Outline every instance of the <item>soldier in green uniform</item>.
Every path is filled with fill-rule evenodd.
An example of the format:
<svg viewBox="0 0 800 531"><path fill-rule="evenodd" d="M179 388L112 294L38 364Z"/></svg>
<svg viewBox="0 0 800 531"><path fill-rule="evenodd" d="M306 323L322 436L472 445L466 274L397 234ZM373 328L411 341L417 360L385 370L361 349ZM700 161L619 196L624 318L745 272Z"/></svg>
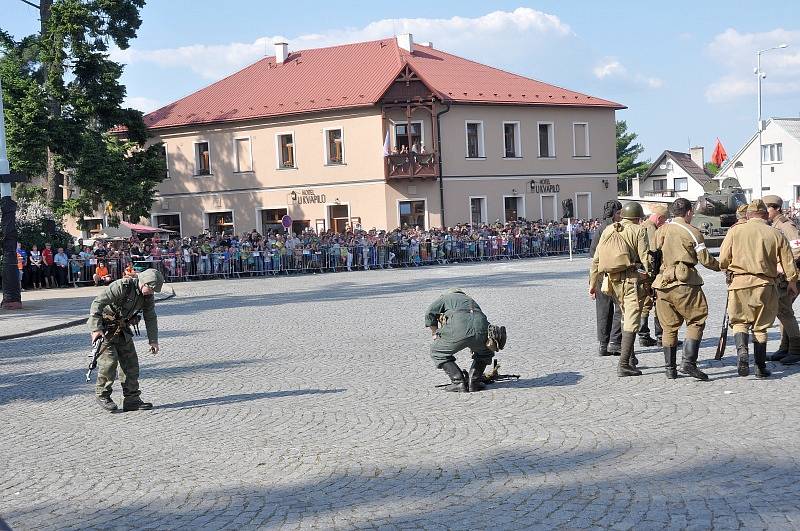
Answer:
<svg viewBox="0 0 800 531"><path fill-rule="evenodd" d="M139 385L139 365L130 324L140 310L143 314L150 348L153 353L159 353L158 330L154 293L160 292L164 281L162 274L154 269L148 269L133 277L128 277L114 281L95 298L91 306L88 323L91 333L92 342L104 335L109 347L99 356L96 386L96 400L100 406L109 411L116 411L117 405L111 398L113 384L119 367L121 384L123 392L123 411L152 409L152 404L141 400Z"/></svg>
<svg viewBox="0 0 800 531"><path fill-rule="evenodd" d="M434 340L431 346L431 355L437 368L443 369L450 379L452 383L444 388L447 392L467 392L482 389L481 377L496 352L505 346L505 328L490 325L487 318L476 301L467 295L460 289L450 289L437 298L428 308L425 315L425 325L431 330ZM468 347L472 353L473 365L467 376L455 362L455 354Z"/></svg>
<svg viewBox="0 0 800 531"><path fill-rule="evenodd" d="M640 346L645 347L651 347L657 345L661 346L663 333L663 330L657 314L657 310L652 292L652 284L648 279L643 282L646 295L643 304L640 321L639 338ZM641 222L641 226L646 230L648 240L648 244L651 251L655 249L655 239L656 231L666 222L668 215L668 209L663 205L654 205L650 207L651 215L645 220ZM653 314L655 339L650 336L650 330L648 322L651 309Z"/></svg>

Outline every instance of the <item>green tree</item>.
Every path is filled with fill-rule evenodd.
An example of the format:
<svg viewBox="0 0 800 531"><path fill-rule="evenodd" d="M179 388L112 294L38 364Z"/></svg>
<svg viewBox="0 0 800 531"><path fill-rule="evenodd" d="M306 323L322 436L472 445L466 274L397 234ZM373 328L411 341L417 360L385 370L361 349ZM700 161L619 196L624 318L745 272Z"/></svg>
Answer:
<svg viewBox="0 0 800 531"><path fill-rule="evenodd" d="M638 135L633 132L628 132L626 121L622 120L616 122L616 145L618 180L618 191L625 191L627 187L628 182L639 174L644 174L650 165L649 159L642 161L637 160L640 155L644 152L644 147L640 144L635 142Z"/></svg>
<svg viewBox="0 0 800 531"><path fill-rule="evenodd" d="M713 162L706 162L705 164L705 168L710 174L715 175L719 172L720 168L720 167Z"/></svg>
<svg viewBox="0 0 800 531"><path fill-rule="evenodd" d="M150 210L141 206L153 198L155 187L165 174L164 162L157 163L160 146L144 147L147 138L141 112L123 107L126 90L119 80L123 70L121 65L109 59L108 50L112 44L121 49L126 49L141 24L140 12L145 0L39 0L40 32L17 41L0 29L0 73L2 77L10 159L13 170L43 179L46 201L58 212L84 216L99 206L113 205L112 223L124 218L136 218ZM59 185L63 180L65 190L75 188L80 191L62 204ZM116 126L123 126L127 138L124 142L107 132Z"/></svg>

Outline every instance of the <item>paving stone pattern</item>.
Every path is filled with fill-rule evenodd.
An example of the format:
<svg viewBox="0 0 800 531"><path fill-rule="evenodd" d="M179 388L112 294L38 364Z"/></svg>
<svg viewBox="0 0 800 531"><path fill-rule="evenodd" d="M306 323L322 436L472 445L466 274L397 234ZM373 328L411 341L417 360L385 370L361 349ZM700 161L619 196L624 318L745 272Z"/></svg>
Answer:
<svg viewBox="0 0 800 531"><path fill-rule="evenodd" d="M159 306L163 352L157 357L141 354L143 397L157 403L155 411L105 414L93 402L93 385L82 382L88 338L84 329L74 329L0 343L0 515L15 529L534 529L607 527L617 529L800 529L798 370L773 364L773 379L736 378L733 346L721 362L702 362L712 377L710 382L664 379L662 354L655 348L640 350L645 376L621 379L614 375L615 358L596 358L593 304L586 295L587 260L551 259L328 275L177 284L178 297ZM439 291L459 285L476 298L493 321L508 326L509 342L501 357L504 372L521 372L522 379L473 394L449 394L433 387L446 380L428 358L429 334L423 325L423 310ZM700 355L711 359L721 319L724 286L722 276L704 272L712 314Z"/></svg>

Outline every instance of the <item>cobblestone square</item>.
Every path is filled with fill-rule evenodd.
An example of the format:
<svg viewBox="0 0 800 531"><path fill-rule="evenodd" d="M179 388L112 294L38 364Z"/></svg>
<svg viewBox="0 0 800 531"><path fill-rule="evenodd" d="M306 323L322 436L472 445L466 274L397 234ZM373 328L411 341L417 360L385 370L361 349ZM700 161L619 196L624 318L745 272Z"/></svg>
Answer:
<svg viewBox="0 0 800 531"><path fill-rule="evenodd" d="M660 348L637 349L645 375L634 379L615 376L616 358L596 357L594 306L586 292L588 260L581 258L509 261L396 270L174 284L177 297L158 305L162 352L156 357L146 353L145 338L138 339L143 397L157 404L153 411L107 414L93 402L93 385L83 382L89 336L84 326L0 343L0 515L14 529L534 529L607 527L617 529L800 529L800 465L797 454L800 369L770 363L772 379L737 378L732 344L721 362L708 361L713 355L724 306L724 277L703 270L711 314L699 358L711 381L665 380ZM499 357L503 371L522 374L520 381L501 383L477 394L449 394L433 387L447 380L428 358L430 335L423 325L423 311L442 289L460 286L477 299L492 322L507 325L510 341ZM777 327L770 333L770 351L777 345ZM113 398L122 401L117 383Z"/></svg>

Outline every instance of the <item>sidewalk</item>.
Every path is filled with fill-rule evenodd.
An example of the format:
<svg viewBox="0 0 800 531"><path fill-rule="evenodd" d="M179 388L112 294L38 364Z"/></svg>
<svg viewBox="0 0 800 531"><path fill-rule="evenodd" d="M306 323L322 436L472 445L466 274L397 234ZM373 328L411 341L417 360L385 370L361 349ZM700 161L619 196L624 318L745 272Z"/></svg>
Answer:
<svg viewBox="0 0 800 531"><path fill-rule="evenodd" d="M24 333L69 322L88 317L89 307L92 301L102 288L92 287L47 289L23 291L22 296L23 309L13 311L0 309L0 338L7 335Z"/></svg>

